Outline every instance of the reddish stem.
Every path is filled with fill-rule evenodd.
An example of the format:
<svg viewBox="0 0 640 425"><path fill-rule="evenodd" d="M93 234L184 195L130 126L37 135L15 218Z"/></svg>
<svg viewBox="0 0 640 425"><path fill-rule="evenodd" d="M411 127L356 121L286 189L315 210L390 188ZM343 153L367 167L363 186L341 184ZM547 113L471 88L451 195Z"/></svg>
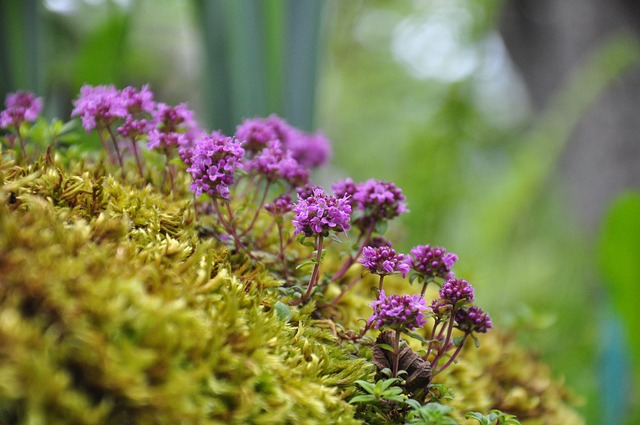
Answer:
<svg viewBox="0 0 640 425"><path fill-rule="evenodd" d="M319 277L319 273L320 263L322 258L323 238L319 233L316 237L316 260L312 274L307 289L306 293L299 299L294 301L289 305L297 306L308 298Z"/></svg>
<svg viewBox="0 0 640 425"><path fill-rule="evenodd" d="M392 375L393 378L397 377L397 375L399 364L399 356L400 332L397 330L395 330L394 351L394 357Z"/></svg>
<svg viewBox="0 0 640 425"><path fill-rule="evenodd" d="M255 213L251 222L247 228L242 232L240 236L244 236L245 235L252 229L256 222L259 216L259 214L265 202L271 182L267 180L260 202L257 207Z"/></svg>
<svg viewBox="0 0 640 425"><path fill-rule="evenodd" d="M432 375L432 377L440 373L441 372L453 363L458 354L459 354L465 343L469 334L470 333L465 333L464 337L463 337L455 351L447 362L439 369Z"/></svg>
<svg viewBox="0 0 640 425"><path fill-rule="evenodd" d="M338 272L337 271L331 279L332 282L336 282L344 276L348 270L357 260L361 254L363 249L368 243L370 239L375 227L375 223L372 223L368 229L364 238L355 256L349 257Z"/></svg>
<svg viewBox="0 0 640 425"><path fill-rule="evenodd" d="M143 179L144 175L140 158L135 138L132 138L131 141L135 159L140 177Z"/></svg>

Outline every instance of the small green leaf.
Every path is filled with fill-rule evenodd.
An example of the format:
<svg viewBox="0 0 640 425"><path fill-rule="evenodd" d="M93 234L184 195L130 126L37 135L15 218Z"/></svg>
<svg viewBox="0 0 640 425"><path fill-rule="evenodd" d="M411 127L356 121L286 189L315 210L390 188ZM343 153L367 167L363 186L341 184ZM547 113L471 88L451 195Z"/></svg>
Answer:
<svg viewBox="0 0 640 425"><path fill-rule="evenodd" d="M392 352L394 352L394 348L391 345L383 343L378 343L377 346L385 350Z"/></svg>
<svg viewBox="0 0 640 425"><path fill-rule="evenodd" d="M373 394L375 390L375 384L362 380L356 380L355 383L359 385L367 392L371 394Z"/></svg>
<svg viewBox="0 0 640 425"><path fill-rule="evenodd" d="M337 243L341 244L342 242L335 233L330 233L329 235L330 239Z"/></svg>
<svg viewBox="0 0 640 425"><path fill-rule="evenodd" d="M640 297L640 285L638 285L638 276L640 276L640 191L624 193L613 201L604 217L599 243L598 252L600 269L604 282L607 286L610 299L624 323L628 343L632 357L636 366L635 372L640 383L640 349L640 329L637 325L637 301Z"/></svg>
<svg viewBox="0 0 640 425"><path fill-rule="evenodd" d="M382 235L383 234L385 233L388 227L388 221L386 220L381 220L377 222L376 221L375 228L376 232Z"/></svg>
<svg viewBox="0 0 640 425"><path fill-rule="evenodd" d="M453 338L453 343L456 347L460 345L465 338L465 336L458 336Z"/></svg>
<svg viewBox="0 0 640 425"><path fill-rule="evenodd" d="M311 259L313 260L308 260L298 265L295 269L298 270L311 265L314 265L316 261L314 260L316 259Z"/></svg>
<svg viewBox="0 0 640 425"><path fill-rule="evenodd" d="M281 321L287 322L291 319L292 315L289 306L279 301L278 301L274 304L274 308L278 317Z"/></svg>
<svg viewBox="0 0 640 425"><path fill-rule="evenodd" d="M406 332L407 335L415 339L424 343L429 343L429 340L418 334L413 332Z"/></svg>
<svg viewBox="0 0 640 425"><path fill-rule="evenodd" d="M380 386L378 387L383 391L387 390L389 387L399 381L399 379L397 378L389 378L391 379L381 380L376 383L376 386ZM399 387L398 390L402 391Z"/></svg>
<svg viewBox="0 0 640 425"><path fill-rule="evenodd" d="M350 401L349 399L349 404L360 403L375 403L377 402L377 398L372 395L368 394L366 395L360 395L354 396Z"/></svg>

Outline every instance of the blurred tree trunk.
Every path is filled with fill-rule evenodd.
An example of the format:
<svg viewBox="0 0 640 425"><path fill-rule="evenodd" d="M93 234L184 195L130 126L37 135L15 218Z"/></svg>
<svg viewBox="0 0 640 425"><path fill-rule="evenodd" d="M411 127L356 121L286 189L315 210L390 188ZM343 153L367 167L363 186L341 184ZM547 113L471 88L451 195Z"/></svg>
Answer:
<svg viewBox="0 0 640 425"><path fill-rule="evenodd" d="M502 33L511 55L527 83L534 107L539 110L544 108L554 93L562 89L591 53L596 50L611 36L625 32L634 37L637 49L640 32L640 2L632 0L512 0L505 2L502 23ZM615 194L626 187L640 187L640 70L637 65L631 72L623 74L589 110L576 128L561 163L562 177L568 183L570 202L576 215L590 228L597 229L604 207Z"/></svg>

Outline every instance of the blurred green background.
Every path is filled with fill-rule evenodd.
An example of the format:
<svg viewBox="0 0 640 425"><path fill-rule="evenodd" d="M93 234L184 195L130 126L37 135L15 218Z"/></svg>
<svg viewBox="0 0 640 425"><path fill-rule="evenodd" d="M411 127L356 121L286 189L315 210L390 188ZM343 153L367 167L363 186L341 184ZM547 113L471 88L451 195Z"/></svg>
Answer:
<svg viewBox="0 0 640 425"><path fill-rule="evenodd" d="M342 177L387 179L403 187L411 210L394 229L396 247L406 252L416 244L438 244L459 255L457 274L475 283L480 304L489 311L498 327L516 329L521 342L540 355L583 401L580 409L589 424L634 424L640 421L638 374L640 339L635 321L640 259L640 210L637 189L640 185L640 8L635 1L564 0L558 3L535 0L191 0L5 0L0 2L0 95L19 89L33 90L45 98L47 116L66 118L81 84L151 85L158 98L168 103L189 102L203 127L231 132L242 118L277 113L304 130L322 129L332 140L334 153L331 165L315 177L326 186Z"/></svg>

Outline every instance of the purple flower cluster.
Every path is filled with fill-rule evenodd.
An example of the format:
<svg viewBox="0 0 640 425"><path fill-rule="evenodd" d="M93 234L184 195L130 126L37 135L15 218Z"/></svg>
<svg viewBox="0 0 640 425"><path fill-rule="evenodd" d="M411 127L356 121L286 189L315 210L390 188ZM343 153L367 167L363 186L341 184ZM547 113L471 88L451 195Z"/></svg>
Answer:
<svg viewBox="0 0 640 425"><path fill-rule="evenodd" d="M11 126L18 128L23 122L30 121L35 121L42 108L42 99L37 97L33 94L28 92L18 91L19 92L10 93L6 96L5 103L6 109L0 113L0 128L7 128Z"/></svg>
<svg viewBox="0 0 640 425"><path fill-rule="evenodd" d="M225 136L218 132L214 132L209 135L204 134L193 150L192 163L187 170L192 176L191 190L198 196L206 193L215 198L229 199L229 186L235 182L235 172L244 155L244 150L235 139Z"/></svg>
<svg viewBox="0 0 640 425"><path fill-rule="evenodd" d="M411 268L425 279L439 277L445 279L449 279L453 277L452 267L458 259L457 255L452 253L447 253L445 248L437 247L432 247L429 245L420 245L411 249Z"/></svg>
<svg viewBox="0 0 640 425"><path fill-rule="evenodd" d="M293 206L292 200L290 195L286 194L282 194L275 199L272 203L265 204L264 208L267 212L273 216L282 216L292 210Z"/></svg>
<svg viewBox="0 0 640 425"><path fill-rule="evenodd" d="M390 247L393 245L392 244L389 240L382 236L376 236L372 238L371 239L368 246L373 247Z"/></svg>
<svg viewBox="0 0 640 425"><path fill-rule="evenodd" d="M312 184L307 184L303 186L296 189L297 195L299 199L305 199L310 197L314 195L315 190L318 189L323 190L322 188L316 185Z"/></svg>
<svg viewBox="0 0 640 425"><path fill-rule="evenodd" d="M149 149L161 149L168 150L172 148L178 148L179 153L185 164L190 165L193 152L195 137L201 133L193 117L193 112L187 108L187 104L183 103L174 106L170 106L163 103L158 103L152 114L153 116L154 128L149 132L147 145Z"/></svg>
<svg viewBox="0 0 640 425"><path fill-rule="evenodd" d="M389 246L381 246L379 247L365 246L362 252L363 256L360 261L371 273L382 276L392 274L399 271L404 278L410 269L408 264L406 263L404 254L397 254L395 250Z"/></svg>
<svg viewBox="0 0 640 425"><path fill-rule="evenodd" d="M462 279L450 279L442 285L439 294L442 299L455 306L459 301L464 300L471 303L475 301L474 290L470 283Z"/></svg>
<svg viewBox="0 0 640 425"><path fill-rule="evenodd" d="M480 308L474 305L467 309L465 308L458 310L455 316L455 320L459 329L467 333L475 332L482 333L487 333L489 329L491 329L493 325L489 315Z"/></svg>
<svg viewBox="0 0 640 425"><path fill-rule="evenodd" d="M291 153L291 157L297 161L302 167L311 168L324 164L330 156L330 145L326 137L320 134L307 134L293 127L283 119L275 115L271 115L266 118L257 118L247 119L237 127L235 137L242 142L243 146L250 156L256 154L268 146L270 142L277 141L281 143L283 149Z"/></svg>
<svg viewBox="0 0 640 425"><path fill-rule="evenodd" d="M149 89L149 85L145 85L139 90L130 86L123 89L119 92L120 99L129 114L134 116L143 113L151 113L154 109L156 105L153 99L153 92Z"/></svg>
<svg viewBox="0 0 640 425"><path fill-rule="evenodd" d="M114 85L102 85L96 86L84 85L81 89L79 97L74 101L74 108L71 113L72 117L79 116L87 133L96 128L105 128L120 120L124 120L116 130L121 136L136 139L142 136L147 137L149 149L164 148L168 149L172 147L189 145L193 138L193 133L200 133L191 112L184 103L173 107L153 100L153 94L148 85L144 85L140 90L130 86L120 90L116 89Z"/></svg>
<svg viewBox="0 0 640 425"><path fill-rule="evenodd" d="M369 179L360 186L358 191L354 195L354 199L357 203L359 209L365 211L366 215L376 219L392 219L408 211L405 202L406 198L402 193L401 189L391 182Z"/></svg>
<svg viewBox="0 0 640 425"><path fill-rule="evenodd" d="M72 117L78 116L81 118L83 127L87 133L98 127L102 128L111 125L115 120L125 118L129 113L127 109L127 105L121 95L121 92L112 85L90 86L84 84L81 88L80 95L74 102L74 108L71 114Z"/></svg>
<svg viewBox="0 0 640 425"><path fill-rule="evenodd" d="M286 181L295 187L306 184L309 178L309 170L298 163L291 151L284 148L281 142L273 140L268 142L266 146L251 158L246 160L244 165L244 169L249 172L254 171L263 176L269 181L273 182L281 179Z"/></svg>
<svg viewBox="0 0 640 425"><path fill-rule="evenodd" d="M272 115L267 118L258 118L246 119L236 129L235 137L242 142L242 146L249 155L256 153L266 147L269 142L274 141L278 141L282 142L287 138L286 133L293 130L284 120L274 115Z"/></svg>
<svg viewBox="0 0 640 425"><path fill-rule="evenodd" d="M294 205L294 210L295 216L292 222L295 227L295 234L301 233L308 237L315 235L328 236L330 231L339 232L350 229L350 221L351 207L347 197L338 198L332 195L328 195L320 188L317 187L312 189L312 195L305 197L298 196L298 200Z"/></svg>
<svg viewBox="0 0 640 425"><path fill-rule="evenodd" d="M331 153L329 141L325 135L321 133L309 134L298 132L296 136L287 141L287 148L292 152L292 156L303 166L309 168L313 168L318 167L326 163L330 157Z"/></svg>
<svg viewBox="0 0 640 425"><path fill-rule="evenodd" d="M418 294L412 295L391 295L387 297L384 290L380 290L378 299L374 301L370 305L373 310L372 316L368 319L368 323L373 325L374 328L388 327L397 331L410 331L421 327L427 322L422 312L427 309L424 299Z"/></svg>
<svg viewBox="0 0 640 425"><path fill-rule="evenodd" d="M348 178L344 180L334 183L332 188L337 196L341 196L350 195L353 209L358 209L360 212L360 217L356 219L354 224L358 227L363 230L369 227L373 224L392 219L408 211L405 202L406 198L402 193L401 189L391 182L370 179L362 183L354 183L352 179Z"/></svg>

